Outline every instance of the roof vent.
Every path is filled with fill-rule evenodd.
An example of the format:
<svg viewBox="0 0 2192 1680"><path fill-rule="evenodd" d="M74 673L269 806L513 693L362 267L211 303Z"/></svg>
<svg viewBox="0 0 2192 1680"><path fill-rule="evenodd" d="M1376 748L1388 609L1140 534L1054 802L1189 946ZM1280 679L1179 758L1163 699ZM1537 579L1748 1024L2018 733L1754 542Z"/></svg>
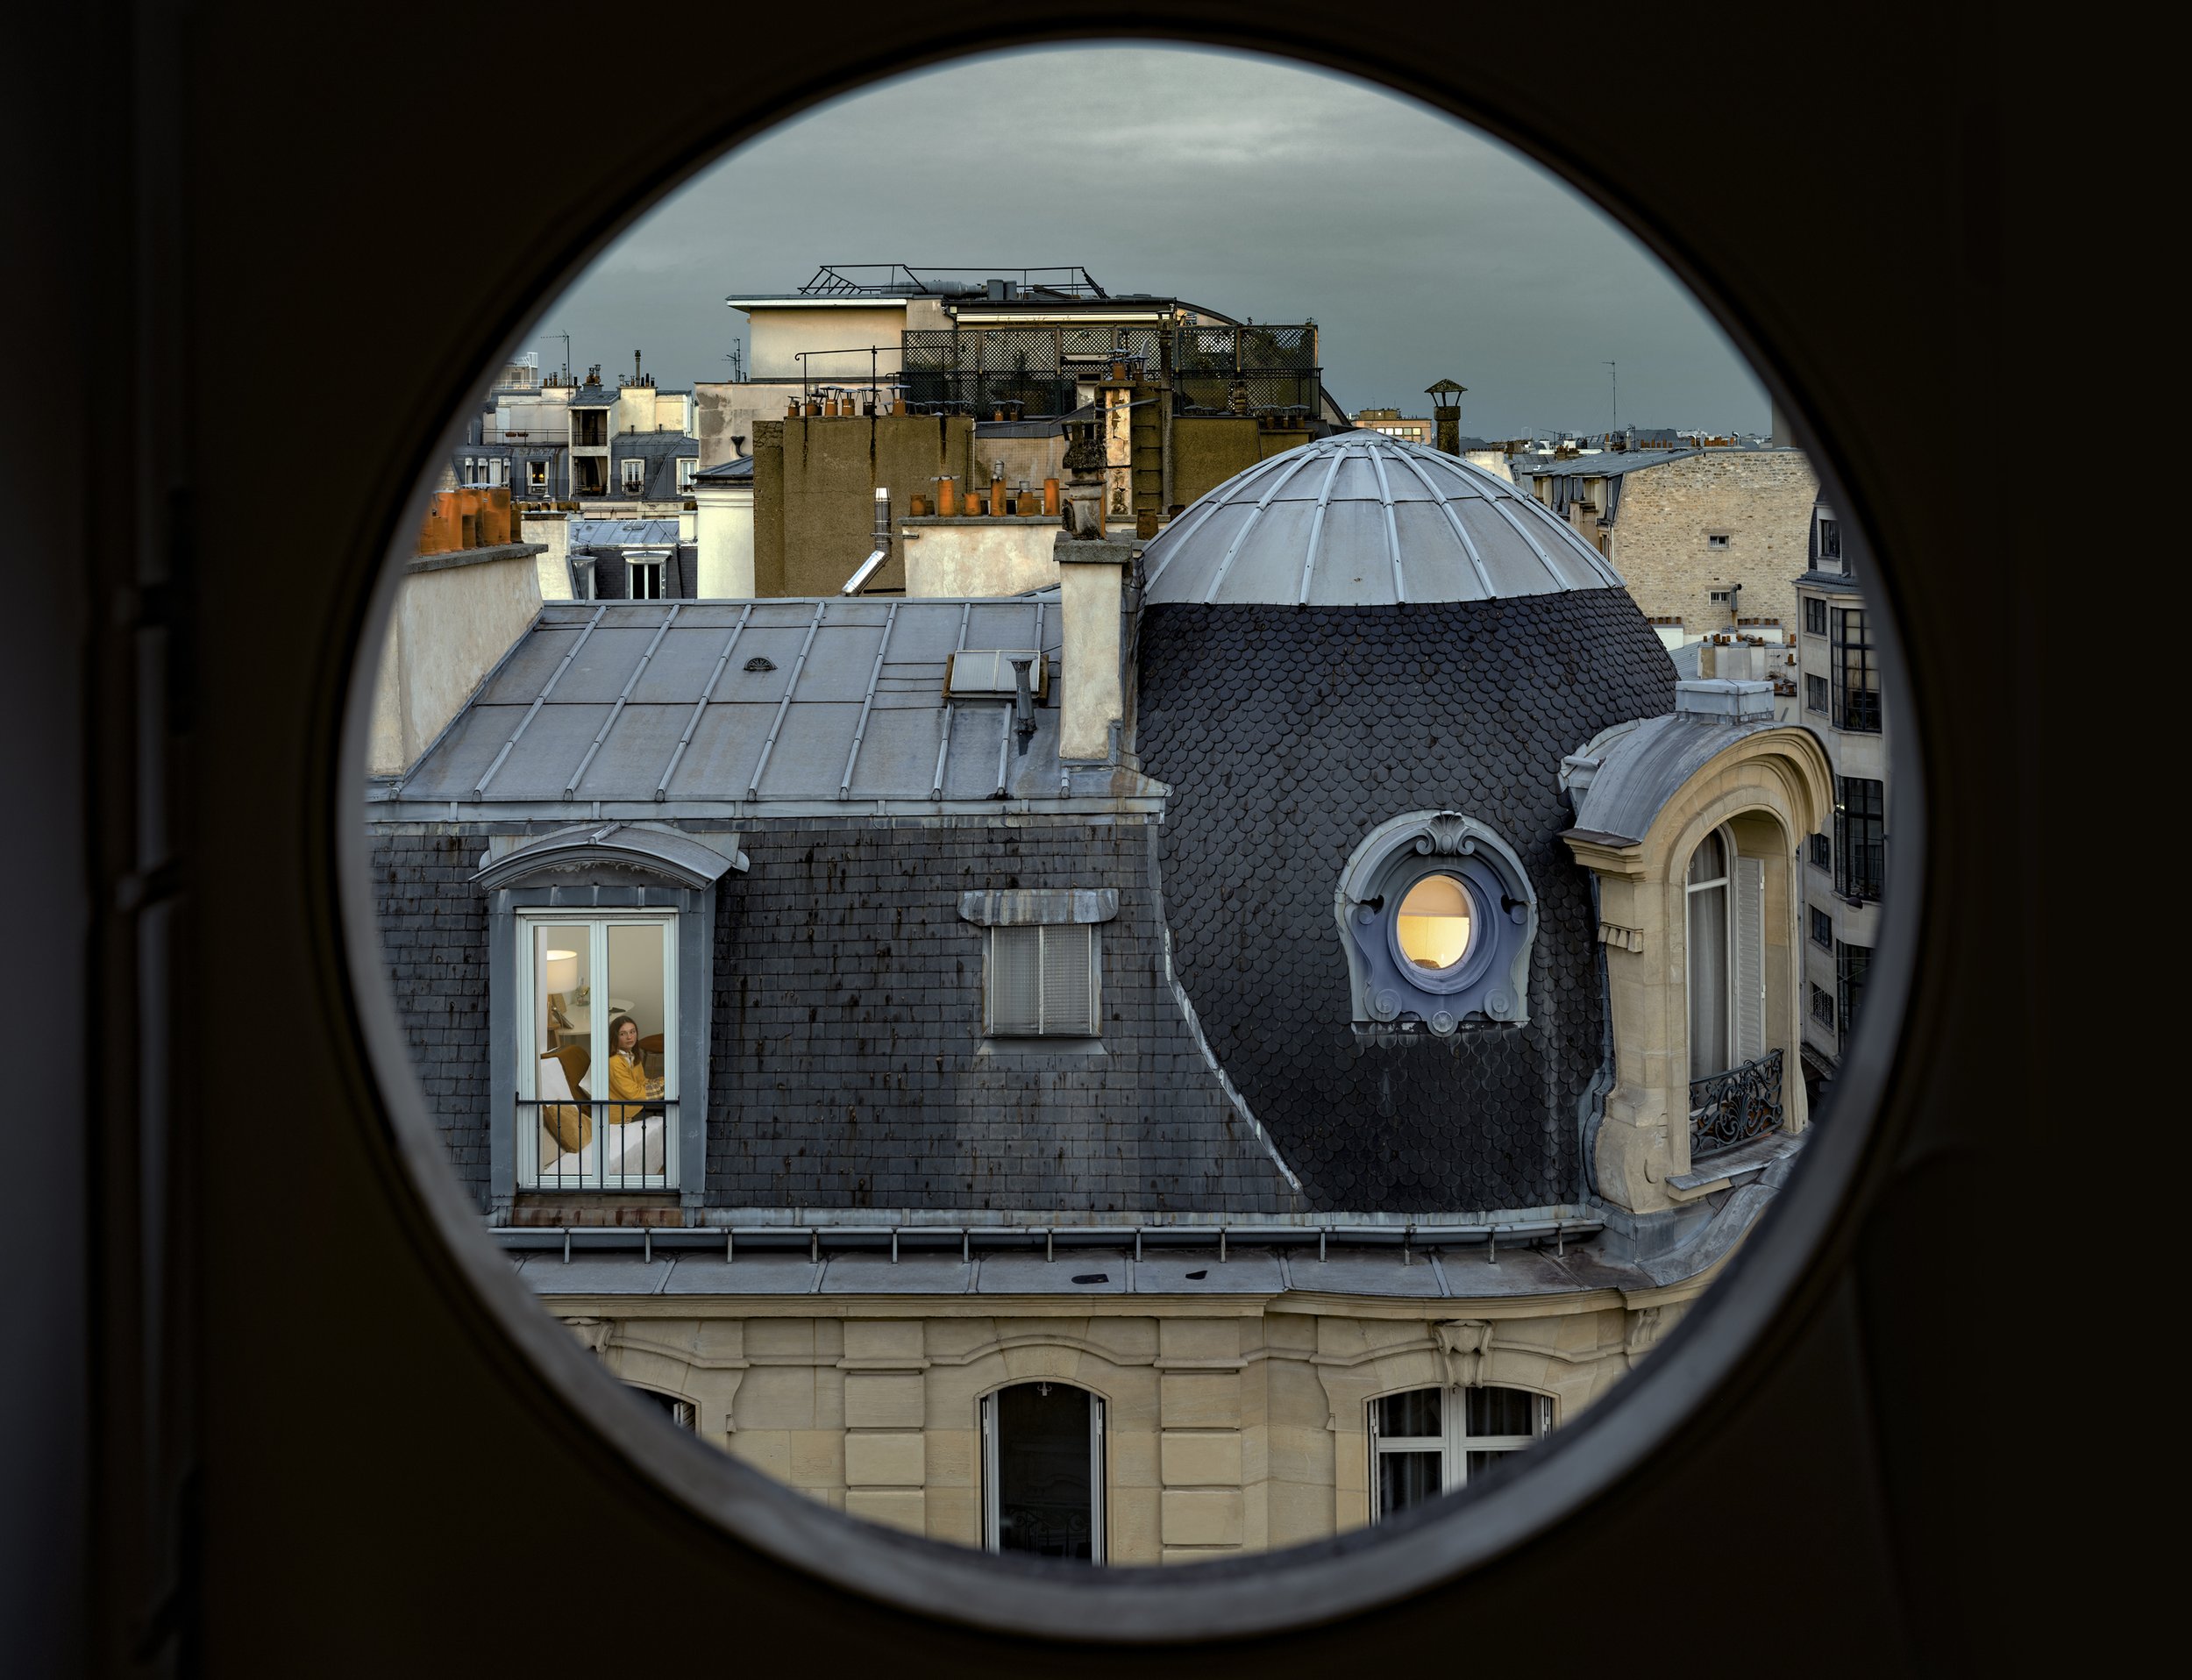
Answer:
<svg viewBox="0 0 2192 1680"><path fill-rule="evenodd" d="M776 663L764 656L756 656L746 662L744 667L744 671L751 673L769 672L777 669Z"/></svg>
<svg viewBox="0 0 2192 1680"><path fill-rule="evenodd" d="M1016 659L1030 662L1031 693L1038 701L1048 695L1050 676L1049 663L1032 649L1012 650L960 650L949 656L944 691L948 698L1015 699L1018 690L1013 662Z"/></svg>

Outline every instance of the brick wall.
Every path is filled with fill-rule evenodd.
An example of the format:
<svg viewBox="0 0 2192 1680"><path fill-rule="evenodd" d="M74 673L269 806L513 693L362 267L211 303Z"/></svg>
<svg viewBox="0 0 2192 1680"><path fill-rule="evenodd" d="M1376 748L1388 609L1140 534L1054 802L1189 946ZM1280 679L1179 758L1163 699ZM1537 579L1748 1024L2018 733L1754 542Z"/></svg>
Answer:
<svg viewBox="0 0 2192 1680"><path fill-rule="evenodd" d="M486 1208L489 1185L487 907L484 898L468 884L486 843L475 834L380 834L374 842L372 862L376 910L391 988L416 1071L458 1177Z"/></svg>
<svg viewBox="0 0 2192 1680"><path fill-rule="evenodd" d="M1743 616L1775 616L1792 627L1796 612L1793 580L1808 565L1809 529L1818 483L1804 455L1795 450L1746 451L1713 451L1625 474L1616 512L1610 559L1645 615L1681 616L1689 637L1733 626L1726 607L1710 602L1710 591L1740 582L1740 611ZM1716 532L1729 536L1726 551L1708 549L1706 538Z"/></svg>

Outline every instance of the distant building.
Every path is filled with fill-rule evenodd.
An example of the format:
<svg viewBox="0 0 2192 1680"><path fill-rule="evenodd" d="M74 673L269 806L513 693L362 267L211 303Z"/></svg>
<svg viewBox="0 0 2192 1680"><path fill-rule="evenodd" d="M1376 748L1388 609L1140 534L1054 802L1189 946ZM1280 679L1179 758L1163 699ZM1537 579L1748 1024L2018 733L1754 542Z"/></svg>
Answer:
<svg viewBox="0 0 2192 1680"><path fill-rule="evenodd" d="M894 528L973 495L1021 505L1038 502L1045 481L1063 478L1068 419L1092 416L1106 391L1107 438L1117 430L1106 505L1114 530L1153 535L1174 511L1257 461L1352 424L1323 387L1316 324L1247 324L1176 297L1108 292L1081 267L994 274L887 266L826 266L795 292L731 297L750 319L750 378L698 388L701 473L752 452L753 589L761 595L824 593L838 587L867 552L875 491L887 488ZM867 587L886 594L906 587L905 555L895 553Z"/></svg>
<svg viewBox="0 0 2192 1680"><path fill-rule="evenodd" d="M634 374L604 386L598 365L579 381L539 376L529 356L508 366L452 455L452 483L462 486L507 485L522 505L601 502L616 504L605 511L631 516L671 511L685 498L699 455L692 393L658 388L652 376L643 373L636 352Z"/></svg>
<svg viewBox="0 0 2192 1680"><path fill-rule="evenodd" d="M1791 447L1632 450L1622 448L1514 457L1512 469L1527 479L1533 495L1610 560L1662 640L1672 646L1718 633L1789 634L1782 620L1790 566L1802 557L1818 481L1803 452Z"/></svg>
<svg viewBox="0 0 2192 1680"><path fill-rule="evenodd" d="M1798 719L1822 739L1835 778L1833 828L1810 836L1804 846L1805 993L1804 1057L1813 1077L1833 1077L1860 1008L1877 937L1890 820L1890 741L1869 609L1838 513L1819 501L1811 519L1808 568L1797 579Z"/></svg>
<svg viewBox="0 0 2192 1680"><path fill-rule="evenodd" d="M1352 421L1357 429L1370 430L1409 442L1428 446L1434 444L1434 423L1429 418L1405 417L1398 409L1370 408L1358 411Z"/></svg>
<svg viewBox="0 0 2192 1680"><path fill-rule="evenodd" d="M1132 378L1128 525L1154 523L1260 459L1351 424L1322 385L1316 324L1252 324L1174 296L1108 291L1082 267L995 272L834 264L792 292L729 297L749 319L747 377L697 387L701 472L751 452L755 457L756 588L763 594L833 586L861 557L873 489L890 488L894 520L913 516L915 495L935 505L946 476L961 493L1001 480L1014 496L1062 475L1065 416L1091 409L1100 382ZM775 459L792 462L779 505ZM874 448L851 441L859 426L875 431ZM900 587L896 562L874 587ZM872 473L850 472L864 453L875 461Z"/></svg>

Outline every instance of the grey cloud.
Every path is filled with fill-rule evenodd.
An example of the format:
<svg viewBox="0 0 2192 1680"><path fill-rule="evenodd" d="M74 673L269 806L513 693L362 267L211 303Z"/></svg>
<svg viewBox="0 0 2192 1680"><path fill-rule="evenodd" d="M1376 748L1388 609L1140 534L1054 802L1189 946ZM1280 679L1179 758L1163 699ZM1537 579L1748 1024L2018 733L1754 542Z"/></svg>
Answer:
<svg viewBox="0 0 2192 1680"><path fill-rule="evenodd" d="M1741 359L1683 289L1605 215L1544 171L1478 132L1375 88L1274 61L1178 48L1064 48L972 60L880 86L806 116L715 163L637 224L540 319L543 331L572 332L573 362L623 369L637 347L665 384L721 378L745 319L722 303L730 291L788 289L824 260L1086 266L1109 288L1178 294L1239 317L1320 323L1330 388L1350 409L1377 403L1413 408L1432 380L1450 374L1468 385L1463 428L1489 436L1607 424L1607 359L1619 360L1621 417L1636 424L1765 428L1768 400Z"/></svg>

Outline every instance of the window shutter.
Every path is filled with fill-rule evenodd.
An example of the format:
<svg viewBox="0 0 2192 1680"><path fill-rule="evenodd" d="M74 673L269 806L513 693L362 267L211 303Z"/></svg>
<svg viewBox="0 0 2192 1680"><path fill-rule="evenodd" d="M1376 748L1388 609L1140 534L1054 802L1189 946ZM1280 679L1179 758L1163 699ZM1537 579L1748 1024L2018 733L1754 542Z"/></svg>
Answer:
<svg viewBox="0 0 2192 1680"><path fill-rule="evenodd" d="M1763 859L1738 856L1734 861L1734 986L1735 1064L1740 1066L1761 1057L1766 1051L1765 961L1763 934Z"/></svg>
<svg viewBox="0 0 2192 1680"><path fill-rule="evenodd" d="M1092 928L1085 924L1043 926L1043 989L1042 1030L1047 1034L1085 1036L1094 1034L1092 948Z"/></svg>
<svg viewBox="0 0 2192 1680"><path fill-rule="evenodd" d="M1041 928L1034 926L999 927L992 930L990 1007L990 1031L1001 1034L1033 1034L1041 1031Z"/></svg>

